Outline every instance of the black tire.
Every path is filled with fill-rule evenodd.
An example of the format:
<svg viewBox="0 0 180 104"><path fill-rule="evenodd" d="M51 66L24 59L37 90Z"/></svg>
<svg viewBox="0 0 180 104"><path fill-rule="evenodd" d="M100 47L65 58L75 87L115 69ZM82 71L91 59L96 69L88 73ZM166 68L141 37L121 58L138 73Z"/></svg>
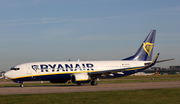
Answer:
<svg viewBox="0 0 180 104"><path fill-rule="evenodd" d="M94 86L98 84L99 83L95 80L92 80L91 83L91 85L95 85Z"/></svg>
<svg viewBox="0 0 180 104"><path fill-rule="evenodd" d="M20 84L20 87L24 87L24 85L22 84Z"/></svg>

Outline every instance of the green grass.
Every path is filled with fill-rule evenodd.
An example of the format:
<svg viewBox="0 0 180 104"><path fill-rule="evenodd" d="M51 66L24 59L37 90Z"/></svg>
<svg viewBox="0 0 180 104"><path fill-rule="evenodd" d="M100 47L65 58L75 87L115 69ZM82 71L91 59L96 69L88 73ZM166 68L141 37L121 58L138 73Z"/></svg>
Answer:
<svg viewBox="0 0 180 104"><path fill-rule="evenodd" d="M138 90L134 90L114 91L110 91L90 92L79 92L67 93L47 94L30 94L12 95L0 95L0 103L3 104L61 104L59 103L64 104L179 104L180 100L180 88L170 88L168 89L154 89Z"/></svg>
<svg viewBox="0 0 180 104"><path fill-rule="evenodd" d="M60 104L58 103L65 104L90 104L94 103L99 104L179 104L180 100L180 88L169 88L167 89L152 89L136 90L110 91L90 92L80 92L66 93L46 94L29 94L9 95L0 95L0 104ZM112 79L111 80L107 80L99 81L99 83L123 83L142 82L146 82L175 81L180 81L180 75L156 75L154 76L130 76ZM25 83L24 86L50 86L63 85L65 84L43 83ZM11 86L19 86L19 84L8 84L4 85L0 85L0 87ZM151 78L155 78L152 81ZM4 81L2 80L0 80L0 81Z"/></svg>
<svg viewBox="0 0 180 104"><path fill-rule="evenodd" d="M0 79L0 82L7 81L12 81L9 79Z"/></svg>
<svg viewBox="0 0 180 104"><path fill-rule="evenodd" d="M180 77L180 73L179 75L175 74L171 74L167 75L155 75L141 76L128 76L117 78L115 79L130 79L139 78L137 79L142 78L153 78L151 77L156 78L173 78Z"/></svg>
<svg viewBox="0 0 180 104"><path fill-rule="evenodd" d="M154 80L148 79L142 79L128 80L119 80L105 81L101 81L98 83L132 83L145 82L159 82L172 81L180 81L180 78L166 79L157 79L155 78Z"/></svg>
<svg viewBox="0 0 180 104"><path fill-rule="evenodd" d="M101 80L101 78L99 82L98 82L99 84L106 83L131 83L146 82L157 82L172 81L180 81L180 75L156 75L152 76L129 76L117 78L112 79L108 80L110 79ZM25 81L24 86L47 86L52 85L50 86L57 85L65 85L64 83L48 83L50 82L46 83L48 82L44 83L26 83ZM12 87L19 86L19 84L17 83L13 83L15 84L1 84L0 87ZM151 78L154 78L154 80L151 80ZM2 82L3 80L1 79L0 81ZM70 83L66 83L66 86L68 84ZM6 80L9 81L11 80Z"/></svg>
<svg viewBox="0 0 180 104"><path fill-rule="evenodd" d="M62 83L52 83L49 82L45 83L24 83L25 88L27 86L50 86L63 85L75 85L77 84L69 83L66 84ZM16 87L21 85L19 83L15 83L13 84L6 84L0 85L0 87Z"/></svg>

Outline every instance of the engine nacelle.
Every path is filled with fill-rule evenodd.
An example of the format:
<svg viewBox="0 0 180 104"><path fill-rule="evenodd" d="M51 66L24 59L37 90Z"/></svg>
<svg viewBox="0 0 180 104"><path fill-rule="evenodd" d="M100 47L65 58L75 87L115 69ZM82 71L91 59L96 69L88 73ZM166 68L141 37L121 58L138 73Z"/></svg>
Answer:
<svg viewBox="0 0 180 104"><path fill-rule="evenodd" d="M86 73L76 73L78 74L73 74L71 80L73 83L89 83L91 81L91 77Z"/></svg>

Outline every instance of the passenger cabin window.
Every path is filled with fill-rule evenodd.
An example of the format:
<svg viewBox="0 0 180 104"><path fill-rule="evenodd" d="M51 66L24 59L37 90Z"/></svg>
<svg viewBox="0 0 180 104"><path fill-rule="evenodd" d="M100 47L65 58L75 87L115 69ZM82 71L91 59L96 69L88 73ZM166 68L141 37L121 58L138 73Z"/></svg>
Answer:
<svg viewBox="0 0 180 104"><path fill-rule="evenodd" d="M9 70L20 70L20 68L12 68Z"/></svg>

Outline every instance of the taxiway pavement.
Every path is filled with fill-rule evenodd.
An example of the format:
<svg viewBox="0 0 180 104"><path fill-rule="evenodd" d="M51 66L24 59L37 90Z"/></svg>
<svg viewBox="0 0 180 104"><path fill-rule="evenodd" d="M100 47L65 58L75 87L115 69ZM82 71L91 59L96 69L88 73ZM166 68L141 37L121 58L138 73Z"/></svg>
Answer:
<svg viewBox="0 0 180 104"><path fill-rule="evenodd" d="M0 87L0 95L20 94L34 94L51 93L60 93L77 92L81 92L98 91L104 91L121 90L128 90L145 89L149 89L166 88L180 88L180 81L173 81L169 82L151 82L133 83L119 83L103 84L99 84L96 86L91 86L90 84L86 84L82 86L72 85L61 85L43 86L38 86L32 87L30 86L26 87L26 86L22 88L20 87Z"/></svg>

